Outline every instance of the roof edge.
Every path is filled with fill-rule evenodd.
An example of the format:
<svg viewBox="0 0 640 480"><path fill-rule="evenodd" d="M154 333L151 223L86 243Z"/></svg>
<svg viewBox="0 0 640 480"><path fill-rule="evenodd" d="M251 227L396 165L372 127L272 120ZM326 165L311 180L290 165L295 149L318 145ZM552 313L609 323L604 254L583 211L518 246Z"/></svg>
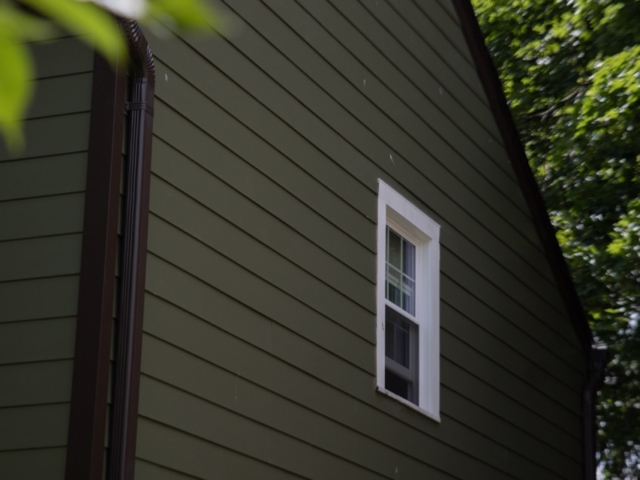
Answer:
<svg viewBox="0 0 640 480"><path fill-rule="evenodd" d="M470 0L452 0L460 21L461 27L475 64L492 112L496 121L517 178L532 215L535 226L546 254L551 264L551 268L559 289L570 315L572 323L585 354L588 357L594 340L569 270L557 240L540 191L532 172L507 102L497 70L490 55Z"/></svg>

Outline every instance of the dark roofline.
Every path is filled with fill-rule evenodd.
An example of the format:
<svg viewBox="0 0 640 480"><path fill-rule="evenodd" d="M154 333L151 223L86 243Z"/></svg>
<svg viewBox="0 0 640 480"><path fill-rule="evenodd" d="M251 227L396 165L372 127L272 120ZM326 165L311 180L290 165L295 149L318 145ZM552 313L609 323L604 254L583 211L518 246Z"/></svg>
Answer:
<svg viewBox="0 0 640 480"><path fill-rule="evenodd" d="M487 48L470 0L452 0L459 18L462 29L499 129L509 157L528 205L536 228L551 266L556 281L571 318L572 323L586 356L590 353L593 342L593 337L567 265L557 240L538 186L531 170L515 124L507 103L498 74Z"/></svg>

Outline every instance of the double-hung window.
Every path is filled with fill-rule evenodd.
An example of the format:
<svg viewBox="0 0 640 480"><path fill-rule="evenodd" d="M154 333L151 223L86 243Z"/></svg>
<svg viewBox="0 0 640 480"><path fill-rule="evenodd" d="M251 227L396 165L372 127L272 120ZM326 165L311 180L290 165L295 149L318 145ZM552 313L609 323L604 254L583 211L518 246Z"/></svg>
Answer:
<svg viewBox="0 0 640 480"><path fill-rule="evenodd" d="M439 418L439 225L384 182L379 181L378 219L377 331L377 382L378 390L410 406L435 419Z"/></svg>

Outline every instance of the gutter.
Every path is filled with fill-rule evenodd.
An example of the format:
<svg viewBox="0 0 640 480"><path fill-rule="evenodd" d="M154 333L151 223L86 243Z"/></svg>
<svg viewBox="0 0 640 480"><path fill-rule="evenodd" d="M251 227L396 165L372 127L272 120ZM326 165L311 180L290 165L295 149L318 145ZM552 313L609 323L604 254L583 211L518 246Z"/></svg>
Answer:
<svg viewBox="0 0 640 480"><path fill-rule="evenodd" d="M120 19L118 22L126 38L131 59L131 76L129 82L129 101L125 104L129 115L128 129L127 168L125 175L125 187L120 298L115 345L115 361L113 381L113 397L109 457L106 480L118 480L133 479L134 474L140 375L148 225L154 90L155 84L154 60L151 50L138 24L134 21Z"/></svg>
<svg viewBox="0 0 640 480"><path fill-rule="evenodd" d="M148 222L153 102L155 79L152 53L137 23L133 21L118 19L118 23L126 39L131 63L111 66L96 52L94 60L83 237L72 385L65 473L65 480L103 480L105 457L108 456L107 480L133 479L136 439ZM127 170L125 174L125 186L120 288L116 291L116 272L122 165L122 142L124 132L127 137ZM113 375L112 379L113 397L108 454L105 456L112 329L115 323L116 329ZM126 67L130 67L129 86L130 101L126 101ZM116 298L119 302L117 321L112 320ZM129 121L125 125L125 108L129 113Z"/></svg>

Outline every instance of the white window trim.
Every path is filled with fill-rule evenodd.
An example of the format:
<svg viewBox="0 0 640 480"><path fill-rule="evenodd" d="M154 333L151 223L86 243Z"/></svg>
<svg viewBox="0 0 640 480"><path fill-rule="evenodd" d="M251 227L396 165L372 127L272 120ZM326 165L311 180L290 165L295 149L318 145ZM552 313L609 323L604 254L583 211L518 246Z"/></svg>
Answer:
<svg viewBox="0 0 640 480"><path fill-rule="evenodd" d="M440 255L439 240L440 226L383 181L379 179L377 246L377 353L377 390L382 393L406 405L439 422L440 384L439 320L440 298L439 290L440 266ZM418 400L417 405L385 389L385 305L396 307L385 299L386 226L389 226L416 245L416 320L419 325L419 367Z"/></svg>

